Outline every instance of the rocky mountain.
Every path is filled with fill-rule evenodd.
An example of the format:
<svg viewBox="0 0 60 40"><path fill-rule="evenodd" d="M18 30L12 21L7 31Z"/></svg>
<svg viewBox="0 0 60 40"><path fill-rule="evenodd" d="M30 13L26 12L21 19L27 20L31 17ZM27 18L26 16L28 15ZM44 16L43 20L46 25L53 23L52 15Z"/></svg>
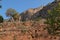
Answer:
<svg viewBox="0 0 60 40"><path fill-rule="evenodd" d="M42 9L44 7L41 7L37 8L31 8L25 11L20 14L23 21L24 20L31 20L33 15Z"/></svg>
<svg viewBox="0 0 60 40"><path fill-rule="evenodd" d="M55 0L54 2L50 3L45 6L40 7L36 8L32 8L28 10L26 10L26 11L21 13L20 16L21 14L21 20L32 20L38 18L38 17L45 18L49 16L47 10L51 10L56 7L57 7L57 6L60 1L60 0Z"/></svg>
<svg viewBox="0 0 60 40"><path fill-rule="evenodd" d="M60 1L55 1L43 7L43 9L36 13L35 13L33 17L36 16L36 17L40 16L40 17L44 18L48 17L48 10L53 10L53 8L57 7L59 2L60 2ZM38 14L38 15L37 16L37 14Z"/></svg>

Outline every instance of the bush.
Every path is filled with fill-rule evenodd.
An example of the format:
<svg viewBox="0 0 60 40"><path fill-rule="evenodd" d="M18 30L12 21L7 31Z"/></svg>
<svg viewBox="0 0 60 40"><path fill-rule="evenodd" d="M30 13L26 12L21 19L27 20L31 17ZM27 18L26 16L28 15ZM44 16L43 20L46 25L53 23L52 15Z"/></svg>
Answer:
<svg viewBox="0 0 60 40"><path fill-rule="evenodd" d="M48 10L49 17L47 17L47 21L46 24L48 24L47 30L50 35L60 35L60 32L58 32L60 29L60 2L57 7L56 7L52 10Z"/></svg>
<svg viewBox="0 0 60 40"><path fill-rule="evenodd" d="M0 23L2 23L3 22L3 18L0 14Z"/></svg>

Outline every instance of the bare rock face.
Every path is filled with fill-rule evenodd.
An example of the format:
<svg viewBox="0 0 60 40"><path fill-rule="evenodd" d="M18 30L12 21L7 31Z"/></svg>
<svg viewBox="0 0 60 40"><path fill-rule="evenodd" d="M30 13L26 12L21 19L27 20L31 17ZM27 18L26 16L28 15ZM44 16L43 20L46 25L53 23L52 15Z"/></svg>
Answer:
<svg viewBox="0 0 60 40"><path fill-rule="evenodd" d="M57 2L55 1L43 7L41 10L34 14L32 18L34 19L35 17L35 19L39 17L37 16L44 18L48 17L49 15L48 14L48 10L53 10L56 6L57 8L58 4L60 1Z"/></svg>
<svg viewBox="0 0 60 40"><path fill-rule="evenodd" d="M32 8L22 13L21 14L21 19L24 20L31 20L33 15L42 9L44 7L41 7L37 8L32 9L34 8Z"/></svg>
<svg viewBox="0 0 60 40"><path fill-rule="evenodd" d="M21 13L21 20L32 20L38 18L38 17L45 18L49 16L47 11L49 10L53 10L53 8L57 7L59 2L60 2L60 0L55 0L55 1L45 6L40 7L36 8L32 8L26 11Z"/></svg>
<svg viewBox="0 0 60 40"><path fill-rule="evenodd" d="M56 2L60 1L60 0L55 0Z"/></svg>

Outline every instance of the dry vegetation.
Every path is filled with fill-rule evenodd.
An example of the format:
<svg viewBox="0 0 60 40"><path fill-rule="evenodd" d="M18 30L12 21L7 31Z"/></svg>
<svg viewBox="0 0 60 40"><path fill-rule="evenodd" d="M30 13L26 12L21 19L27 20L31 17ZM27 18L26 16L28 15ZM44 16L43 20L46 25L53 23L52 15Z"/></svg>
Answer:
<svg viewBox="0 0 60 40"><path fill-rule="evenodd" d="M57 1L56 0L50 4L51 4L44 7L42 9L37 8L37 9L31 9L31 10L24 12L22 14L20 14L18 12L16 12L16 10L12 9L11 8L7 10L6 15L10 17L9 20L6 20L4 21L4 20L2 16L0 16L0 20L1 22L0 22L0 40L60 40L60 1ZM45 16L48 16L44 19ZM49 15L47 15L46 13L48 13ZM35 13L36 11L37 13ZM54 5L55 5L55 8ZM32 14L32 13L34 13ZM41 17L41 16L43 16ZM55 1L56 1L56 2ZM56 5L55 4L56 4ZM53 7L52 7L53 6ZM38 9L39 9L39 10ZM53 9L53 10L52 10ZM38 11L38 12L37 11ZM58 14L57 14L58 13ZM34 15L33 14L34 14ZM46 15L45 14L46 14ZM45 15L45 16L44 15ZM34 19L34 20L33 20Z"/></svg>
<svg viewBox="0 0 60 40"><path fill-rule="evenodd" d="M16 21L18 22L4 22L1 24L0 25L0 40L60 40L60 37L59 36L55 36L49 35L49 34L46 29L45 29L47 25L40 21L30 21L24 22L20 22Z"/></svg>

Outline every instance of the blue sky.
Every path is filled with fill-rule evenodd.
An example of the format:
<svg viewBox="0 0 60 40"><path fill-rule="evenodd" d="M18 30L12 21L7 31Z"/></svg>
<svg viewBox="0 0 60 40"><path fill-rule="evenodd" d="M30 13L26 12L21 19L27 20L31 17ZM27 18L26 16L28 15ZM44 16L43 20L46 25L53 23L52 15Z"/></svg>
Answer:
<svg viewBox="0 0 60 40"><path fill-rule="evenodd" d="M0 16L1 14L4 18L5 20L7 18L5 12L6 14L6 10L10 8L12 8L16 10L16 11L20 13L26 10L32 8L36 8L44 5L48 5L47 4L52 2L53 1L55 0L2 0L0 3L1 6L2 4L2 8L0 8Z"/></svg>

